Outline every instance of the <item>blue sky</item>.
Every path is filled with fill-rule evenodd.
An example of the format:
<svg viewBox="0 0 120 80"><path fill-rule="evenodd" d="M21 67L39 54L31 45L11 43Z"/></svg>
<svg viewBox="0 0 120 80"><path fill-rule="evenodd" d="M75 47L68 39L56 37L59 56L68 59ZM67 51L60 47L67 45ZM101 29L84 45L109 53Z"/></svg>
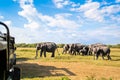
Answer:
<svg viewBox="0 0 120 80"><path fill-rule="evenodd" d="M0 0L0 21L4 22L9 26L11 35L15 37L17 43L29 43L46 42L46 41L58 43L75 43L90 44L95 43L114 44L120 44L120 0ZM4 32L4 31L1 27L0 30Z"/></svg>

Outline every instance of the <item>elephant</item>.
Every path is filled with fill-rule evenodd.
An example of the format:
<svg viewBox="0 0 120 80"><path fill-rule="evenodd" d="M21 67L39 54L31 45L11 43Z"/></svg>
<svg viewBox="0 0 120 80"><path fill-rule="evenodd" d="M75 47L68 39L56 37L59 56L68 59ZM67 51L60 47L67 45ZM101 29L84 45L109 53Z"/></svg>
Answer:
<svg viewBox="0 0 120 80"><path fill-rule="evenodd" d="M70 44L66 44L63 46L63 50L62 54L67 53L70 47Z"/></svg>
<svg viewBox="0 0 120 80"><path fill-rule="evenodd" d="M91 55L95 53L93 52L96 52L97 47L103 46L107 46L107 45L100 43L97 43L89 45L89 49L88 53ZM95 50L95 48L96 48L96 49Z"/></svg>
<svg viewBox="0 0 120 80"><path fill-rule="evenodd" d="M75 55L79 54L80 56L80 50L83 49L84 45L83 45L79 43L73 43L75 44L71 44L69 49L69 53L73 55Z"/></svg>
<svg viewBox="0 0 120 80"><path fill-rule="evenodd" d="M95 46L93 49L94 55L94 60L96 55L96 61L101 54L103 61L104 59L104 57L107 56L108 60L111 60L110 53L111 52L109 47L103 45L99 46Z"/></svg>
<svg viewBox="0 0 120 80"><path fill-rule="evenodd" d="M75 50L75 44L70 44L69 47L69 51L68 49L69 54L74 54Z"/></svg>
<svg viewBox="0 0 120 80"><path fill-rule="evenodd" d="M89 46L85 45L82 45L82 49L80 51L84 57L84 55L90 55L89 52Z"/></svg>
<svg viewBox="0 0 120 80"><path fill-rule="evenodd" d="M53 42L45 42L37 44L36 49L36 54L35 58L37 58L38 54L38 50L42 50L40 52L40 57L42 57L42 53L44 53L44 57L46 57L46 52L51 52L52 53L51 57L55 57L55 50L57 49L57 45Z"/></svg>

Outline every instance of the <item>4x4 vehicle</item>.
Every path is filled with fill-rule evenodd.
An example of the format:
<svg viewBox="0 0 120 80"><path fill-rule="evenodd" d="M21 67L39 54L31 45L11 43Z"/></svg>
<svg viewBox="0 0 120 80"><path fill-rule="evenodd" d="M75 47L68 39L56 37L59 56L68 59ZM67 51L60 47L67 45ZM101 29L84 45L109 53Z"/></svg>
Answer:
<svg viewBox="0 0 120 80"><path fill-rule="evenodd" d="M0 22L0 27L3 26L1 27L5 27L6 31L6 33L2 33L0 30L0 80L20 80L20 68L16 67L15 68L16 62L16 56L15 51L16 49L14 45L15 43L15 38L10 36L9 29L6 24L5 24L2 22Z"/></svg>

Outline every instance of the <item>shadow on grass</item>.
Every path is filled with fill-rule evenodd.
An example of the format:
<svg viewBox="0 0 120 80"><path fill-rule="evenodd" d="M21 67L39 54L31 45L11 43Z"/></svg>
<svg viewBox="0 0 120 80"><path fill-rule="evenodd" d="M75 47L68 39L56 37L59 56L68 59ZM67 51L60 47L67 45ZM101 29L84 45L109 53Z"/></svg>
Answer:
<svg viewBox="0 0 120 80"><path fill-rule="evenodd" d="M22 79L27 78L33 78L40 77L41 78L53 76L73 76L77 75L75 74L66 68L58 68L54 66L51 66L39 65L35 63L20 63L22 64L17 64L17 67L18 65L21 69L22 71L21 75L22 73L22 78L21 76Z"/></svg>
<svg viewBox="0 0 120 80"><path fill-rule="evenodd" d="M30 58L20 57L22 58L17 58L17 62L25 61L29 60L33 60Z"/></svg>
<svg viewBox="0 0 120 80"><path fill-rule="evenodd" d="M110 61L120 61L120 59L113 59Z"/></svg>
<svg viewBox="0 0 120 80"><path fill-rule="evenodd" d="M113 59L111 60L113 61L120 61L120 56L118 55L111 55L111 58L115 58Z"/></svg>
<svg viewBox="0 0 120 80"><path fill-rule="evenodd" d="M111 57L120 57L119 55L111 55Z"/></svg>

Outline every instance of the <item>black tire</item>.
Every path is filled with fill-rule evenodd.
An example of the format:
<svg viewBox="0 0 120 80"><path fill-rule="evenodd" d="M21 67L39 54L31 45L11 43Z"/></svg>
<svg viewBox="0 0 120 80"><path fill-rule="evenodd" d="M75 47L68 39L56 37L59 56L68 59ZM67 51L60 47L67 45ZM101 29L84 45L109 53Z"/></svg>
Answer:
<svg viewBox="0 0 120 80"><path fill-rule="evenodd" d="M20 68L16 67L14 67L14 71L13 80L20 80Z"/></svg>

